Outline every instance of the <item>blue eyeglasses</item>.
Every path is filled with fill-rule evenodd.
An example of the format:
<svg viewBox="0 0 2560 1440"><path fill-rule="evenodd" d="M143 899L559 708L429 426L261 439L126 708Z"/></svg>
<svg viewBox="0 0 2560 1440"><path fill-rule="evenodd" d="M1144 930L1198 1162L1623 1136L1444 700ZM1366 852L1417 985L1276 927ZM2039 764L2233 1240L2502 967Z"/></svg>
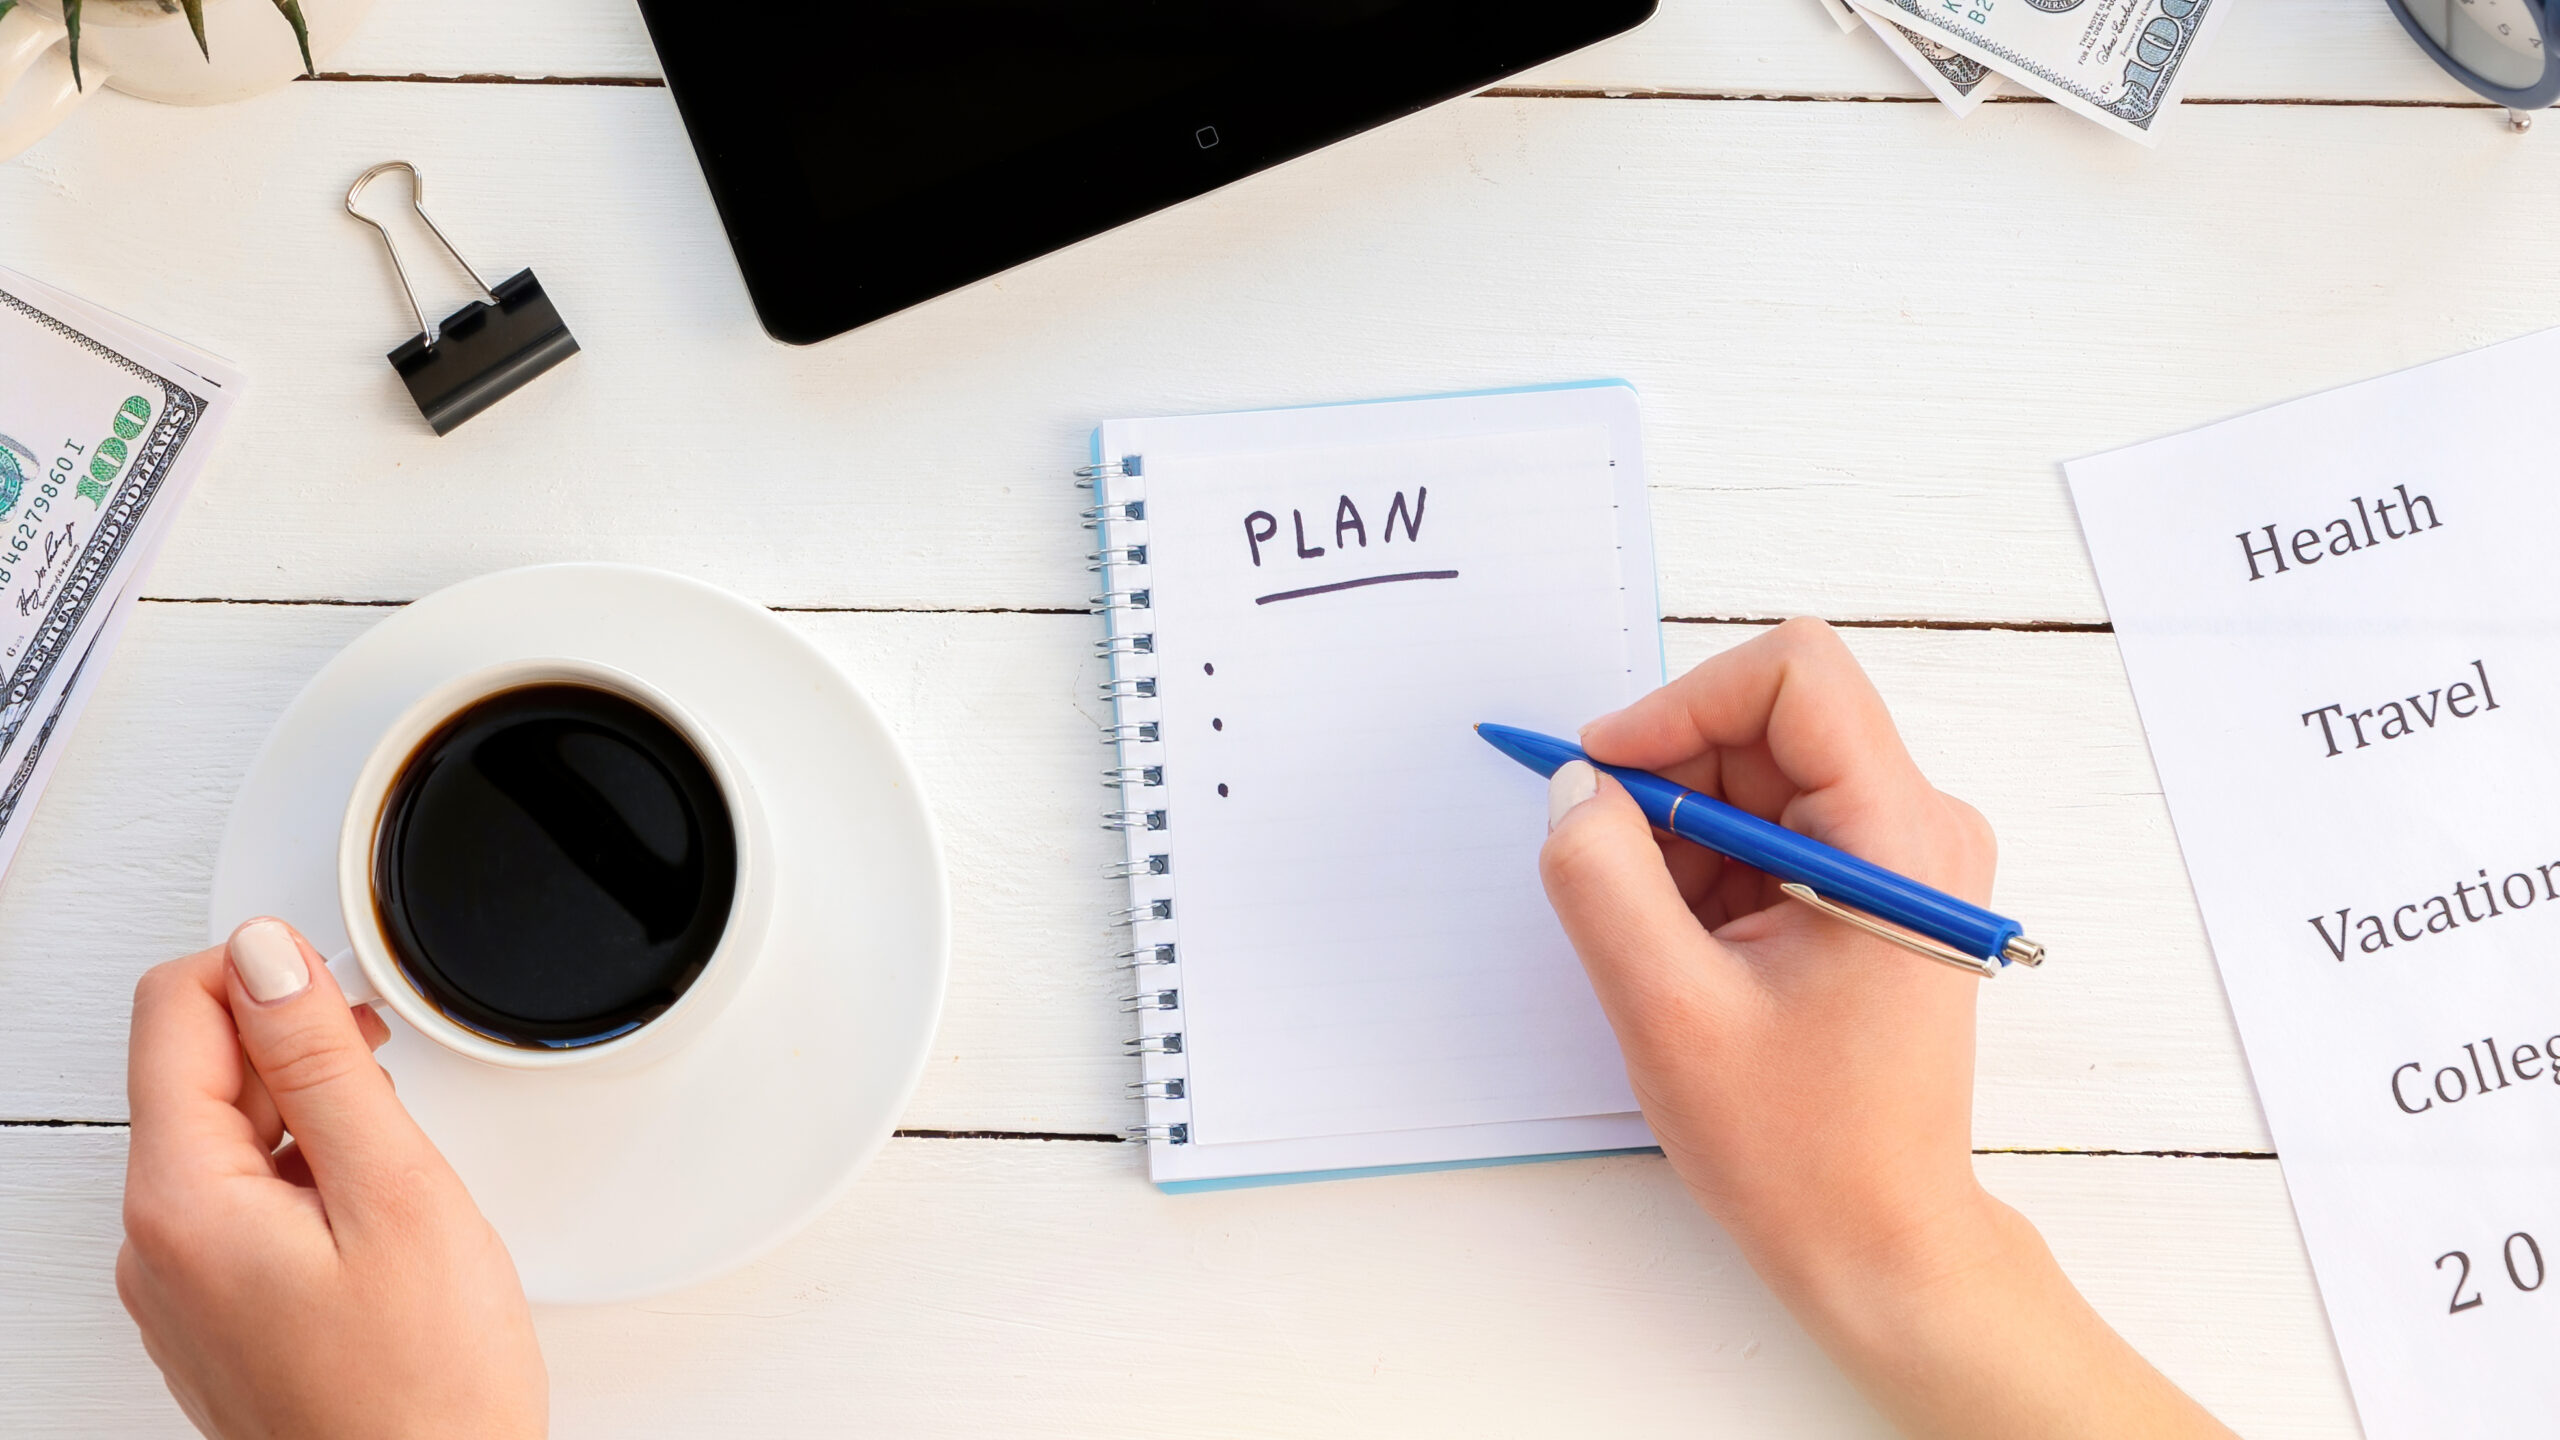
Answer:
<svg viewBox="0 0 2560 1440"><path fill-rule="evenodd" d="M2531 124L2527 112L2548 107L2560 96L2560 67L2551 63L2546 0L2389 0L2392 9L2408 33L2445 69L2482 97L2507 107L2518 130Z"/></svg>

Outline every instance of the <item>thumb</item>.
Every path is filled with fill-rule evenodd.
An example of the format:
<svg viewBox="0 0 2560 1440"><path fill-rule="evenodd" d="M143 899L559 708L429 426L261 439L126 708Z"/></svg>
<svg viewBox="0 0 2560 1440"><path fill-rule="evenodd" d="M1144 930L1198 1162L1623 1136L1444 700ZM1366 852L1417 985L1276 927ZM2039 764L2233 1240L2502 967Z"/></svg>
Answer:
<svg viewBox="0 0 2560 1440"><path fill-rule="evenodd" d="M281 919L259 918L243 923L229 938L230 1003L242 1046L311 1171L313 1183L326 1199L334 1187L361 1186L368 1177L396 1175L434 1155L433 1147L397 1099L389 1077L377 1063L337 982L308 942Z"/></svg>
<svg viewBox="0 0 2560 1440"><path fill-rule="evenodd" d="M1541 855L1541 874L1550 902L1587 970L1621 1043L1634 1052L1651 1039L1694 1036L1701 1026L1712 1029L1739 1004L1750 981L1741 961L1710 936L1681 895L1642 811L1615 779L1577 760L1557 769L1550 783L1551 832Z"/></svg>

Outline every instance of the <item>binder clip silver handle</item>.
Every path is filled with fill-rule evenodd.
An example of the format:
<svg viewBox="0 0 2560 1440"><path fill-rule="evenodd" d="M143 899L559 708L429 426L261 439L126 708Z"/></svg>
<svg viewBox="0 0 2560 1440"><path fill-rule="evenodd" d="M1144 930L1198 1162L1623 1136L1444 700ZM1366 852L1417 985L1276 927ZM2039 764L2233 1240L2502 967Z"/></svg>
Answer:
<svg viewBox="0 0 2560 1440"><path fill-rule="evenodd" d="M352 184L344 200L348 214L376 229L385 245L402 288L416 316L427 347L433 347L441 336L441 326L426 314L396 244L386 226L355 209L358 197L376 178L393 171L405 171L410 175L413 189L413 209L448 254L471 280L484 301L494 304L497 300L486 281L478 274L423 206L423 175L409 162L397 160L376 165L362 173Z"/></svg>

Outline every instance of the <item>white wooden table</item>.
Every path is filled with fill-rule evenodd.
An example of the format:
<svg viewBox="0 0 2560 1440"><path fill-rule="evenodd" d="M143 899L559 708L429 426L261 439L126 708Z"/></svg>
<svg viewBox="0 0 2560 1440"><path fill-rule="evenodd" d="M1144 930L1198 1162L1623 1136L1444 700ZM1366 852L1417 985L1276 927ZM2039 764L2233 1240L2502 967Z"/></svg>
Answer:
<svg viewBox="0 0 2560 1440"><path fill-rule="evenodd" d="M938 801L957 893L955 976L934 1061L895 1141L838 1208L767 1261L647 1305L541 1316L561 1435L1875 1434L1883 1428L1652 1158L1625 1158L1166 1199L1144 1183L1108 965L1086 583L1067 469L1097 418L1623 375L1646 394L1671 659L1677 668L1795 612L1847 623L1933 778L1982 805L2006 842L1999 900L2054 947L2052 966L1986 988L1976 1133L1985 1180L2036 1218L2099 1307L2177 1380L2250 1435L2353 1435L2352 1410L2055 462L2560 321L2560 133L2517 138L2422 61L2376 0L2239 0L2160 149L2147 153L2041 102L2000 103L1953 122L1871 42L1838 36L1811 0L1672 0L1645 31L810 351L762 339L629 0L387 0L328 78L213 112L174 112L110 95L0 174L0 260L236 358L256 387L203 481L0 894L0 1435L185 1434L114 1297L128 992L141 969L202 942L208 875L227 803L270 722L330 653L395 605L485 570L602 557L694 573L789 613L900 725ZM428 172L440 218L485 269L534 264L587 347L582 359L448 439L428 436L380 356L412 326L372 236L336 208L354 172L398 155Z"/></svg>

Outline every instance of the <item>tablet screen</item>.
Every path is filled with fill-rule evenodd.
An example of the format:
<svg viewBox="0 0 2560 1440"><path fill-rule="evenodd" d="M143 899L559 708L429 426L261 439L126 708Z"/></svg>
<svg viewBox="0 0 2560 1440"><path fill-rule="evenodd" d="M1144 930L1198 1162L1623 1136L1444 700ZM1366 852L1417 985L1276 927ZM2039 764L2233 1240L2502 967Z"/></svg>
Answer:
<svg viewBox="0 0 2560 1440"><path fill-rule="evenodd" d="M800 343L825 337L1617 32L1650 15L1654 0L918 0L776 0L744 8L675 0L641 3L758 309L776 337Z"/></svg>

